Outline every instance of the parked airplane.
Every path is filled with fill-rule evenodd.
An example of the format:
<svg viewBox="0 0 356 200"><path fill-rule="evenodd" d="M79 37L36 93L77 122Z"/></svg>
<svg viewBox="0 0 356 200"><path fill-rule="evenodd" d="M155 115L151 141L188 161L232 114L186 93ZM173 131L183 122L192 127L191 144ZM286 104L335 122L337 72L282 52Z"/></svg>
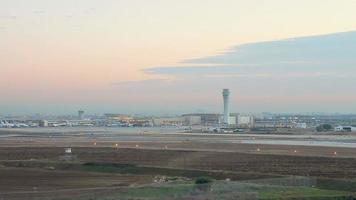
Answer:
<svg viewBox="0 0 356 200"><path fill-rule="evenodd" d="M17 122L11 123L5 120L0 120L0 128L19 128L28 127L28 125L23 123L15 123Z"/></svg>
<svg viewBox="0 0 356 200"><path fill-rule="evenodd" d="M0 125L1 128L10 128L14 127L14 124L12 123L10 123L5 120L1 120Z"/></svg>

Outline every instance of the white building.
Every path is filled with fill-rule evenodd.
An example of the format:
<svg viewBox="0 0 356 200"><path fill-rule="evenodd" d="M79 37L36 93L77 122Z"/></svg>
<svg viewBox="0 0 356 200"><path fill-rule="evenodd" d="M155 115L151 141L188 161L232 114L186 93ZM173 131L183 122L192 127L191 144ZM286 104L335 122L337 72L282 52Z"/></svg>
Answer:
<svg viewBox="0 0 356 200"><path fill-rule="evenodd" d="M295 128L304 129L308 128L307 127L307 124L305 123L296 123L295 126Z"/></svg>
<svg viewBox="0 0 356 200"><path fill-rule="evenodd" d="M235 116L229 116L228 124L231 125L236 125L237 123L237 117Z"/></svg>
<svg viewBox="0 0 356 200"><path fill-rule="evenodd" d="M222 122L223 122L224 125L231 126L236 126L237 124L237 118L238 120L237 116L231 115L228 117L228 120L226 124L225 121L225 116L223 115L219 117L219 121Z"/></svg>
<svg viewBox="0 0 356 200"><path fill-rule="evenodd" d="M39 122L39 126L42 127L48 127L49 126L49 122L46 120L42 120Z"/></svg>
<svg viewBox="0 0 356 200"><path fill-rule="evenodd" d="M212 126L216 126L222 122L223 120L223 116L219 114L205 113L194 113L190 114L185 114L181 116L184 117L186 122L186 125L203 125L208 126L208 125Z"/></svg>
<svg viewBox="0 0 356 200"><path fill-rule="evenodd" d="M196 125L201 125L202 123L202 118L201 116L187 115L185 116L183 116L185 123L185 125L191 126Z"/></svg>
<svg viewBox="0 0 356 200"><path fill-rule="evenodd" d="M237 118L237 126L242 127L249 127L249 128L254 126L254 117L250 115L238 115Z"/></svg>
<svg viewBox="0 0 356 200"><path fill-rule="evenodd" d="M153 122L154 126L180 126L184 125L185 121L185 118L183 117L171 117L167 118L157 118L153 119Z"/></svg>
<svg viewBox="0 0 356 200"><path fill-rule="evenodd" d="M356 127L348 126L338 126L334 128L334 131L339 132L356 132Z"/></svg>

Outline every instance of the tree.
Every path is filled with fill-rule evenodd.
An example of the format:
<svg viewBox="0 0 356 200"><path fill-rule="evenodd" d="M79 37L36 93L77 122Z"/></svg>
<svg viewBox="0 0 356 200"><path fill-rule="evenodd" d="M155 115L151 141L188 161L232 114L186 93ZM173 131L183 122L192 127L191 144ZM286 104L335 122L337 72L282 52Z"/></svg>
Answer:
<svg viewBox="0 0 356 200"><path fill-rule="evenodd" d="M322 124L316 127L317 132L324 132L331 131L333 128L333 126L329 124Z"/></svg>

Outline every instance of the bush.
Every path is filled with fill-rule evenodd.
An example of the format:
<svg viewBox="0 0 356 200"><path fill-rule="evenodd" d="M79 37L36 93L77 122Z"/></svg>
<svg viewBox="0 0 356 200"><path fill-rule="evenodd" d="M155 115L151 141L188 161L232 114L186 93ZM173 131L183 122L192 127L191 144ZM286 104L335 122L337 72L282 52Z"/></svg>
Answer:
<svg viewBox="0 0 356 200"><path fill-rule="evenodd" d="M207 184L212 182L212 179L209 177L199 177L195 180L195 184Z"/></svg>

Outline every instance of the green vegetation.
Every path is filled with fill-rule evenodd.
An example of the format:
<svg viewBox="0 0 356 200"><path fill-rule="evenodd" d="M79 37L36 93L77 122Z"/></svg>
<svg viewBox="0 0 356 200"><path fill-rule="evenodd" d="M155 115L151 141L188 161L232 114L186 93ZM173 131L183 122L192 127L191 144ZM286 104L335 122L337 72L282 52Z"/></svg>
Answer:
<svg viewBox="0 0 356 200"><path fill-rule="evenodd" d="M258 195L259 199L309 199L313 200L324 199L334 199L343 198L346 196L350 194L342 191L324 190L315 188L305 187L260 187L262 188L258 188Z"/></svg>
<svg viewBox="0 0 356 200"><path fill-rule="evenodd" d="M352 180L334 179L330 179L320 178L318 179L317 180L316 187L321 189L336 190L345 191L356 192L356 181Z"/></svg>
<svg viewBox="0 0 356 200"><path fill-rule="evenodd" d="M201 199L227 199L244 199L243 197L249 197L245 199L273 200L340 200L354 200L355 198L349 193L341 191L325 190L315 188L305 187L272 186L233 182L228 182L218 181L213 183L208 187L204 189L201 188L202 185L190 184L168 184L157 186L152 186L129 188L120 196L139 200L146 199Z"/></svg>
<svg viewBox="0 0 356 200"><path fill-rule="evenodd" d="M156 167L140 166L128 164L103 163L102 163L85 163L80 166L78 170L89 171L107 173L135 174L148 175L156 175L175 176L192 178L205 177L211 177L220 180L228 178L232 180L247 180L265 178L275 178L281 176L274 175L244 172L240 173L232 172L208 171L187 169L182 169L162 168Z"/></svg>
<svg viewBox="0 0 356 200"><path fill-rule="evenodd" d="M161 199L159 198L177 197L189 194L194 191L194 186L190 184L185 184L181 185L175 185L156 187L152 186L150 187L146 187L130 188L125 195L126 195L131 198L143 198L145 199L150 198Z"/></svg>
<svg viewBox="0 0 356 200"><path fill-rule="evenodd" d="M209 177L199 177L195 180L195 184L207 184L212 182L213 180Z"/></svg>
<svg viewBox="0 0 356 200"><path fill-rule="evenodd" d="M333 126L329 124L322 124L316 127L317 132L325 132L333 130Z"/></svg>

